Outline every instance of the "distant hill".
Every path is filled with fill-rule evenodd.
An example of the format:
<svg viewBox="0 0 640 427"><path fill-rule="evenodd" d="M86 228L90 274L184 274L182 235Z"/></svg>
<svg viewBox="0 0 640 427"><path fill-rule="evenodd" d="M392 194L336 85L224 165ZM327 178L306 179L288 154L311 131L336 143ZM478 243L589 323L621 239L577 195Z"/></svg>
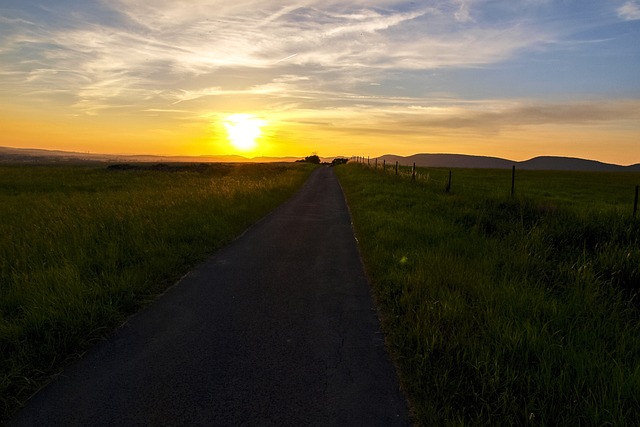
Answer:
<svg viewBox="0 0 640 427"><path fill-rule="evenodd" d="M520 162L494 157L479 156L456 154L417 154L406 157L388 154L377 158L380 163L383 159L389 164L393 164L397 161L402 165L411 165L415 162L417 166L426 167L497 169L510 169L514 164L518 169L533 170L611 171L635 171L640 172L640 164L624 166L577 158L546 156L537 157ZM181 156L129 155L103 154L96 154L53 150L0 147L0 163L78 163L107 162L111 163L144 162L167 163L177 162L198 163L221 162L258 162L262 163L275 162L291 162L302 159L298 157L263 157L249 158L235 155ZM322 161L330 163L333 157L323 158Z"/></svg>
<svg viewBox="0 0 640 427"><path fill-rule="evenodd" d="M640 171L640 164L628 166L623 166L595 161L576 158L541 156L523 162L519 162L517 166L521 169L540 170L562 170L585 171L609 171L613 172L618 171Z"/></svg>
<svg viewBox="0 0 640 427"><path fill-rule="evenodd" d="M386 160L387 164L395 164L396 160L401 165L411 165L415 162L416 166L425 167L477 168L482 169L509 169L515 165L517 169L532 170L556 170L579 171L640 171L640 164L624 166L577 158L546 156L537 157L521 162L492 157L451 154L417 154L405 157L393 155L385 155L380 157L378 161Z"/></svg>
<svg viewBox="0 0 640 427"><path fill-rule="evenodd" d="M265 157L247 158L242 156L232 155L204 156L171 156L135 155L96 154L55 150L31 149L4 147L0 147L0 163L38 163L81 162L85 163L96 162L179 162L199 163L220 162L254 162L258 163L279 162L290 162L300 159L296 157Z"/></svg>
<svg viewBox="0 0 640 427"><path fill-rule="evenodd" d="M494 157L474 156L470 155L448 154L417 154L405 157L392 155L385 155L380 158L385 159L388 163L393 164L397 161L402 165L411 165L415 162L416 166L427 167L444 167L467 168L490 168L494 169L511 168L514 162L508 160Z"/></svg>

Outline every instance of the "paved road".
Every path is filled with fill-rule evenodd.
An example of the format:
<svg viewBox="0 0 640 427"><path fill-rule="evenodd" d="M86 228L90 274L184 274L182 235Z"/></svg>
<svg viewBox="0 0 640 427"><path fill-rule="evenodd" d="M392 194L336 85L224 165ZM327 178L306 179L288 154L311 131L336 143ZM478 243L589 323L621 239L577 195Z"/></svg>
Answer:
<svg viewBox="0 0 640 427"><path fill-rule="evenodd" d="M9 426L56 426L209 425L301 426L305 425L386 426L409 424L406 404L386 351L351 227L349 214L337 179L329 167L315 170L304 187L289 201L248 230L243 236L195 269L152 304L133 317L109 339L98 344L54 382L33 397Z"/></svg>

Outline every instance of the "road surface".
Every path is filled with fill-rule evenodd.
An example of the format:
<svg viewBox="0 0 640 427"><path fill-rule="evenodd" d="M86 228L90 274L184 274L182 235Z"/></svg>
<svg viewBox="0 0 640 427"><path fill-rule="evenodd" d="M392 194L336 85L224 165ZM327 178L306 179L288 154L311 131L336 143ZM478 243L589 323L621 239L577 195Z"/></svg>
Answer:
<svg viewBox="0 0 640 427"><path fill-rule="evenodd" d="M157 300L131 318L107 340L100 342L38 394L10 421L9 426L122 426L145 425L295 426L314 425L377 426L409 425L407 406L384 345L341 188L331 168L319 168L295 196L252 227L239 238L192 271Z"/></svg>

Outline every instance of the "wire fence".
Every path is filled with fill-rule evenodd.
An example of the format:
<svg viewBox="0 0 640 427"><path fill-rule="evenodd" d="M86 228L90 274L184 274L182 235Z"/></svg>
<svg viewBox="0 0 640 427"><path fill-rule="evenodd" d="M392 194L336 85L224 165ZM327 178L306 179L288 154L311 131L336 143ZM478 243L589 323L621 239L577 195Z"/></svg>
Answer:
<svg viewBox="0 0 640 427"><path fill-rule="evenodd" d="M415 165L402 165L397 162L388 162L384 159L373 158L361 156L354 156L350 160L360 165L381 173L422 184L441 188L446 193L506 196L541 197L558 202L587 204L602 209L618 209L622 211L631 212L633 217L637 217L640 188L636 183L640 180L640 172L581 172L517 170L514 164L510 170L502 169L472 169L432 167L420 167Z"/></svg>

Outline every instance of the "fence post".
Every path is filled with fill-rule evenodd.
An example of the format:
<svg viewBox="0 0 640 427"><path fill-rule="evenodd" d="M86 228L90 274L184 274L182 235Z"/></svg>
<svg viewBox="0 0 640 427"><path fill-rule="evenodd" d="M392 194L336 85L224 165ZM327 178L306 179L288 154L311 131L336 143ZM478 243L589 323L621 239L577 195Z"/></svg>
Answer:
<svg viewBox="0 0 640 427"><path fill-rule="evenodd" d="M376 157L375 162L375 164L374 169L378 170L377 169L378 160Z"/></svg>
<svg viewBox="0 0 640 427"><path fill-rule="evenodd" d="M397 177L398 173L398 161L396 161L395 166L395 174Z"/></svg>
<svg viewBox="0 0 640 427"><path fill-rule="evenodd" d="M446 188L446 193L449 193L451 189L451 182L452 174L451 169L449 172L447 185Z"/></svg>
<svg viewBox="0 0 640 427"><path fill-rule="evenodd" d="M414 161L412 171L412 180L415 181L416 175L416 166Z"/></svg>
<svg viewBox="0 0 640 427"><path fill-rule="evenodd" d="M386 171L386 159L383 159L383 171Z"/></svg>
<svg viewBox="0 0 640 427"><path fill-rule="evenodd" d="M633 211L633 217L635 218L637 212L638 204L639 192L640 186L636 185L635 190L634 206Z"/></svg>
<svg viewBox="0 0 640 427"><path fill-rule="evenodd" d="M515 170L516 168L514 164L512 167L512 171L511 190L511 197L513 197L515 192Z"/></svg>
<svg viewBox="0 0 640 427"><path fill-rule="evenodd" d="M370 158L371 157L367 156L367 165L370 166Z"/></svg>

